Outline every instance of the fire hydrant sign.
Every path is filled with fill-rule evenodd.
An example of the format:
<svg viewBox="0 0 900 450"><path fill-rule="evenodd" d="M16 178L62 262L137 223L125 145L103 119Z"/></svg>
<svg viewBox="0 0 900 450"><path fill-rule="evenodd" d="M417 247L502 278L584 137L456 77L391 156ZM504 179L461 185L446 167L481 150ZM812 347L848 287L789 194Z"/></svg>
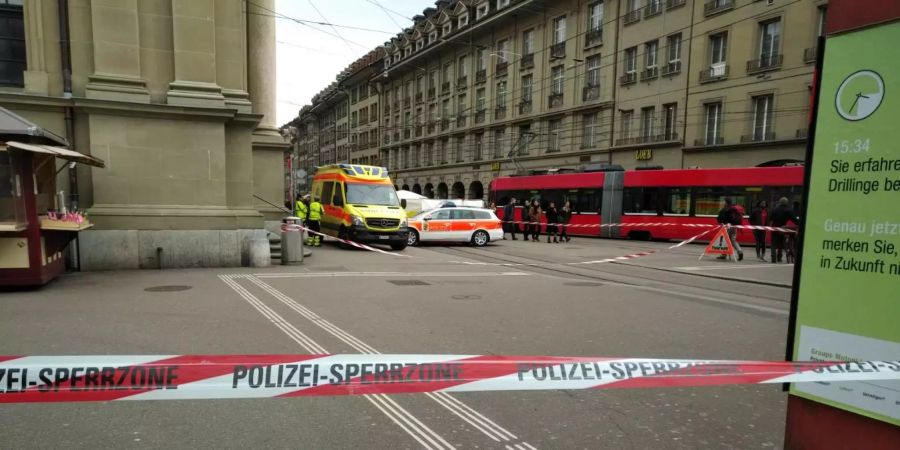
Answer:
<svg viewBox="0 0 900 450"><path fill-rule="evenodd" d="M828 38L825 52L810 180L797 308L794 356L795 360L831 360L900 359L900 235L900 67L900 59L885 57L884 46L900 42L900 23L894 22ZM792 385L791 393L891 423L900 426L900 381L880 382L816 383Z"/></svg>

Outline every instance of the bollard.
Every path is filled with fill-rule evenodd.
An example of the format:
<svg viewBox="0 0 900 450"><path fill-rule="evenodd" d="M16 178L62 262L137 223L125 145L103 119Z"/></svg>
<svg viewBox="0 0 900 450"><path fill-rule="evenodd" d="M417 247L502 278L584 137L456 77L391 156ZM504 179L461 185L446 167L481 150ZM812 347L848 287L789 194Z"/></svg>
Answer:
<svg viewBox="0 0 900 450"><path fill-rule="evenodd" d="M250 267L269 267L271 264L271 254L268 239L253 239L249 241L249 251Z"/></svg>
<svg viewBox="0 0 900 450"><path fill-rule="evenodd" d="M302 231L281 231L281 259L282 265L302 264L304 258L303 237Z"/></svg>

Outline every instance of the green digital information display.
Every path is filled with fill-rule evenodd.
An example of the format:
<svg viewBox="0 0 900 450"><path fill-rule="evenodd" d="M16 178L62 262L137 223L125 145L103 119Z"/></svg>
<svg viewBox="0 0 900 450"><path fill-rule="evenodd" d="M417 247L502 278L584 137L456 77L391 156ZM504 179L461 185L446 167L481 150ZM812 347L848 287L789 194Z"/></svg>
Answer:
<svg viewBox="0 0 900 450"><path fill-rule="evenodd" d="M900 188L900 58L885 57L885 48L900 43L900 22L829 37L826 43L812 162L796 320L795 360L900 360ZM900 382L808 383L793 385L790 391L794 394L891 423L900 426Z"/></svg>

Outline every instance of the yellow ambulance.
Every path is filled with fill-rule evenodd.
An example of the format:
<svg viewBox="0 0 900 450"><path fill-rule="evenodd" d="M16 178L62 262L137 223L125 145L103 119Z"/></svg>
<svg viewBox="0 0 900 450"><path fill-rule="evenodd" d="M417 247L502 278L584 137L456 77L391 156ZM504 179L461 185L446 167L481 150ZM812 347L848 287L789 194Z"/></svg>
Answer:
<svg viewBox="0 0 900 450"><path fill-rule="evenodd" d="M323 206L324 212L321 222L321 231L327 235L362 243L374 243L390 245L393 250L403 250L407 245L407 215L402 207L386 168L373 166L350 164L335 164L318 167L314 175L311 192L312 197L319 199Z"/></svg>

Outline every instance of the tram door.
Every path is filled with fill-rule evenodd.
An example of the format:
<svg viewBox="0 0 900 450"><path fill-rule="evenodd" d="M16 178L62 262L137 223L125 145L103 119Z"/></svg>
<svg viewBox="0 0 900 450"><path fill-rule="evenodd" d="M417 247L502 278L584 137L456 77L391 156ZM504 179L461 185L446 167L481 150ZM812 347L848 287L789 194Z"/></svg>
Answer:
<svg viewBox="0 0 900 450"><path fill-rule="evenodd" d="M612 223L620 223L622 216L624 172L620 171L611 171L604 174L604 182L602 198L601 217L601 223L605 224ZM601 237L620 237L619 227L601 227L600 234Z"/></svg>

